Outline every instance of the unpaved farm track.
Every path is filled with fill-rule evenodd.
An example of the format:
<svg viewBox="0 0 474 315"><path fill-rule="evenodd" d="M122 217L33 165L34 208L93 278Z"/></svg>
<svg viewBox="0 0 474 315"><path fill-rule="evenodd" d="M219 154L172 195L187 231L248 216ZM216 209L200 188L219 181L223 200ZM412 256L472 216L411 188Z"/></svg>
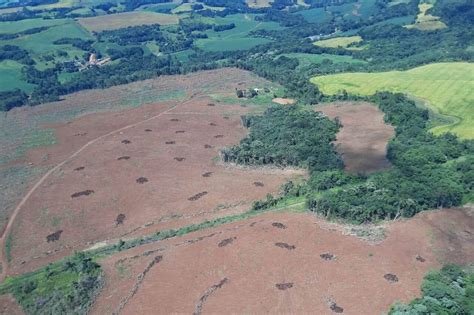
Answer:
<svg viewBox="0 0 474 315"><path fill-rule="evenodd" d="M3 281L8 271L8 261L6 255L6 249L5 244L16 217L30 197L45 181L49 176L78 155L91 145L107 137L128 129L137 126L157 118L170 111L182 104L177 104L156 115L136 123L131 124L98 137L88 142L62 162L58 164L43 175L40 179L28 192L23 198L12 213L0 239L0 244L1 248L0 255L1 270L0 279L1 283ZM190 100L186 102L192 101Z"/></svg>
<svg viewBox="0 0 474 315"><path fill-rule="evenodd" d="M257 169L246 169L215 163L219 148L237 143L246 133L240 122L240 116L259 107L219 103L209 107L213 100L207 96L196 95L190 100L179 104L169 104L165 111L160 104L149 105L161 109L160 113L138 121L142 114L139 110L134 112L133 123L90 140L59 163L37 182L19 204L15 213L14 224L9 223L8 232L14 241L11 247L11 260L7 271L9 275L31 271L70 254L75 250L82 250L96 243L125 237L130 238L172 228L177 228L227 215L239 213L248 210L253 200L264 198L269 193L276 193L284 181L305 174L299 170ZM80 120L84 125L92 127L86 116ZM88 131L75 126L75 132ZM108 116L101 116L105 123Z"/></svg>
<svg viewBox="0 0 474 315"><path fill-rule="evenodd" d="M202 308L203 312L219 314L238 313L306 313L329 314L342 309L344 314L378 314L388 311L391 304L398 300L406 302L420 295L421 282L426 272L447 262L465 263L474 260L474 230L473 209L465 208L423 212L411 219L385 223L387 239L375 244L342 234L340 230L309 214L269 212L256 217L179 237L138 247L115 254L100 261L106 276L106 284L92 308L92 314L108 314L135 288L137 277L146 270L153 256L160 255L163 259L147 272L146 278L139 283L140 288L121 310L120 314L195 313L202 296L207 295ZM275 242L295 245L292 250L275 246ZM229 279L218 289L209 290L220 284L223 279ZM223 240L234 239L225 246L219 246ZM323 254L331 254L333 259L324 259Z"/></svg>

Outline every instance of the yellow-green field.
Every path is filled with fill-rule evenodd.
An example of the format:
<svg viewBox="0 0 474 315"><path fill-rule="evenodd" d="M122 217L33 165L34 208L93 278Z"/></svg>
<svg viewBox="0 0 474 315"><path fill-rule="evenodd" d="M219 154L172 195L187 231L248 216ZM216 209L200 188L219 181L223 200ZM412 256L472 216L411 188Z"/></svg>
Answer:
<svg viewBox="0 0 474 315"><path fill-rule="evenodd" d="M333 95L343 90L360 95L370 95L380 91L389 91L405 93L419 100L423 100L428 107L441 114L450 116L455 118L453 122L447 125L437 126L431 129L436 134L447 132L453 132L463 138L474 139L474 63L454 62L450 63L437 63L424 66L405 71L395 71L376 73L345 73L311 78L311 82L319 86L323 93Z"/></svg>
<svg viewBox="0 0 474 315"><path fill-rule="evenodd" d="M426 14L427 10L431 9L434 5L431 3L420 3L419 6L420 13L417 16L415 24L405 26L408 28L414 28L427 31L430 30L442 29L448 27L443 22L439 20L439 17L428 14Z"/></svg>
<svg viewBox="0 0 474 315"><path fill-rule="evenodd" d="M84 18L80 18L78 21L83 27L92 32L100 32L106 30L110 30L132 26L146 25L157 24L164 25L177 24L180 18L176 15L157 13L145 11L136 11L134 12L129 12Z"/></svg>
<svg viewBox="0 0 474 315"><path fill-rule="evenodd" d="M274 2L270 0L246 0L247 5L252 8L258 8L269 7L271 6L271 2Z"/></svg>
<svg viewBox="0 0 474 315"><path fill-rule="evenodd" d="M358 43L362 41L362 38L359 36L349 36L347 37L338 37L329 39L321 40L314 42L314 45L321 47L330 48L346 48L350 45L354 43ZM354 47L351 49L361 49L358 47Z"/></svg>

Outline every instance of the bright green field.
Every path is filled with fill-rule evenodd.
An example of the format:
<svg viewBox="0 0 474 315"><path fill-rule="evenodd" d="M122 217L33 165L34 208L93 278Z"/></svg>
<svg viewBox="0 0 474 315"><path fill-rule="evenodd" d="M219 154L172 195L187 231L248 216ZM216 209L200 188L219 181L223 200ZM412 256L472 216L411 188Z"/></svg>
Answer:
<svg viewBox="0 0 474 315"><path fill-rule="evenodd" d="M52 26L56 25L65 24L63 19L50 20L38 19L26 19L24 20L14 21L0 22L0 33L15 33L24 31L32 28L39 27Z"/></svg>
<svg viewBox="0 0 474 315"><path fill-rule="evenodd" d="M61 48L68 51L73 48L69 45L54 45L53 42L65 37L75 38L90 39L91 35L77 24L74 20L55 20L58 21L62 21L62 24L50 28L42 32L17 38L12 40L0 41L0 45L9 44L18 46L30 52L34 58L36 54L42 54L55 52Z"/></svg>
<svg viewBox="0 0 474 315"><path fill-rule="evenodd" d="M278 23L272 22L259 22L254 20L254 16L249 14L238 14L236 15L230 15L224 18L218 18L212 19L212 22L219 24L228 24L233 23L237 26L233 29L221 32L215 32L211 30L205 32L209 38L205 39L200 39L196 41L196 46L206 51L228 51L249 49L257 45L269 42L269 39L252 37L248 34L252 31L261 29L272 30L278 30L282 28Z"/></svg>
<svg viewBox="0 0 474 315"><path fill-rule="evenodd" d="M311 82L318 85L324 94L335 94L342 90L361 95L370 95L382 90L406 93L425 102L428 107L441 114L455 117L455 122L447 125L436 126L431 130L436 134L447 132L453 132L463 138L474 139L474 63L452 63L437 63L424 66L405 71L394 71L378 73L346 73L312 78Z"/></svg>
<svg viewBox="0 0 474 315"><path fill-rule="evenodd" d="M21 75L21 70L23 65L15 61L9 60L5 60L0 63L0 92L5 91L12 90L18 88L26 92L31 92L34 86L34 85L28 83L22 80Z"/></svg>

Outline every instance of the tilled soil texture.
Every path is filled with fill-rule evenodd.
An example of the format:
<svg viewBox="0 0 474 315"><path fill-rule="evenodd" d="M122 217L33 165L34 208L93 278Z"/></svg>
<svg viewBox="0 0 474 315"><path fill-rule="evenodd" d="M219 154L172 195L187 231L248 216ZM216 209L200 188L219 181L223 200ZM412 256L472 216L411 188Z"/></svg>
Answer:
<svg viewBox="0 0 474 315"><path fill-rule="evenodd" d="M213 106L207 106L211 98L204 96L194 96L191 100L176 104L171 109L144 123L107 136L89 146L50 175L26 202L19 213L12 230L12 258L9 273L25 272L100 241L139 235L200 222L220 216L248 210L254 200L262 199L269 193L277 193L282 183L296 175L301 175L302 171L282 170L246 169L222 165L215 162L220 148L236 144L248 132L240 124L240 116L256 107L217 103ZM44 241L49 234L57 230L63 230L60 239L48 242ZM89 131L93 128L86 118L95 120L95 116L86 116L80 119ZM255 189L255 182L265 182L264 186ZM103 114L102 125L108 123L107 115ZM129 114L144 116L139 110ZM116 220L121 213L127 220ZM210 126L209 122L218 122L217 126ZM167 144L170 138L174 139L172 145ZM205 148L204 144L210 144L213 148ZM85 167L79 172L74 170L79 167ZM185 129L186 133L175 133ZM224 136L215 138L216 133ZM154 132L144 132L150 128ZM163 105L155 105L163 109Z"/></svg>
<svg viewBox="0 0 474 315"><path fill-rule="evenodd" d="M228 314L232 313L261 314L289 313L332 314L336 313L378 315L389 310L390 305L398 300L406 302L420 295L421 280L430 269L440 267L440 260L447 262L444 252L456 244L459 257L464 256L458 263L474 261L474 222L472 209L451 209L424 212L409 220L385 223L386 239L376 244L367 242L354 236L344 235L337 229L328 229L326 223L309 214L297 213L268 213L242 221L139 247L115 254L100 262L106 274L106 285L95 304L92 314L109 314L135 287L137 279L155 255L163 255L163 261L150 270L133 297L124 306L121 314L148 314L193 313L200 298L223 279L228 279L227 283L213 292L199 306L204 314ZM275 246L276 241L296 246L296 250L286 250ZM338 258L327 262L319 256L323 253L331 253ZM396 275L398 282L390 282L384 277L388 274ZM233 240L231 244L219 247L215 245L229 238ZM286 229L272 227L273 222L284 224ZM421 255L426 261L416 260Z"/></svg>
<svg viewBox="0 0 474 315"><path fill-rule="evenodd" d="M384 114L374 104L363 102L339 102L316 107L316 111L321 111L332 119L338 117L343 126L337 135L337 139L336 143L338 152L342 155L345 165L345 169L353 174L362 173L366 174L384 169L390 167L390 163L386 158L386 151L388 140L394 136L394 127L384 123Z"/></svg>
<svg viewBox="0 0 474 315"><path fill-rule="evenodd" d="M248 72L231 68L199 72L186 75L164 76L154 79L131 83L104 89L88 90L64 96L61 101L32 107L26 106L9 111L7 115L0 116L0 134L9 135L0 138L0 232L4 226L21 199L34 184L48 169L60 163L88 142L110 132L160 113L179 103L188 99L193 95L202 93L219 94L227 93L234 96L236 87L247 88L275 85ZM142 133L150 135L158 132L151 126L141 126ZM128 135L124 134L116 141L129 140ZM169 133L169 137L174 137L174 131L186 129L178 128ZM135 144L123 144L124 150ZM178 121L178 117L168 117ZM216 109L220 105L216 102ZM206 108L213 109L205 104Z"/></svg>
<svg viewBox="0 0 474 315"><path fill-rule="evenodd" d="M5 315L23 315L25 314L21 307L12 296L8 295L1 295L0 298L0 314Z"/></svg>

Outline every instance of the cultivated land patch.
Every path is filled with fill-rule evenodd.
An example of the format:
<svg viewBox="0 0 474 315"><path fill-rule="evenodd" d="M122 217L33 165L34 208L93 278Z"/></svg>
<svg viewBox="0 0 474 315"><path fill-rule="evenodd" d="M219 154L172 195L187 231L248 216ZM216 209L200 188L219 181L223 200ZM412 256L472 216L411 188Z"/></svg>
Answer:
<svg viewBox="0 0 474 315"><path fill-rule="evenodd" d="M132 110L98 115L86 115L77 120L56 127L60 144L50 148L34 150L33 157L46 151L51 155L63 156L74 151L71 141L83 144L97 138L98 131L117 130L118 124L125 126L145 120L145 122L104 136L92 143L51 173L23 205L12 228L11 261L10 272L15 273L32 269L96 242L112 238L126 237L190 224L219 216L246 211L254 200L263 198L269 193L276 193L284 181L302 173L301 171L253 170L222 166L215 163L219 148L236 144L247 132L240 124L240 116L259 106L244 106L218 103L205 96L192 96L188 100L153 104ZM222 71L215 71L208 80L207 88L210 92L233 91L237 83L226 85L225 80L220 82ZM257 80L246 72L227 73L233 82L240 75L241 86L252 86ZM204 83L206 73L192 77ZM266 183L256 190L254 182ZM187 91L194 92L195 85ZM201 176L208 172L213 176ZM186 83L193 85L192 79ZM125 219L117 221L119 216ZM38 220L41 215L45 220Z"/></svg>
<svg viewBox="0 0 474 315"><path fill-rule="evenodd" d="M330 48L347 48L352 44L358 43L362 41L362 37L357 35L358 36L337 37L334 38L321 40L314 42L314 45L321 47ZM354 47L353 49L358 49Z"/></svg>
<svg viewBox="0 0 474 315"><path fill-rule="evenodd" d="M420 295L420 284L426 272L444 262L466 263L474 260L474 224L472 209L451 209L439 211L422 212L412 219L385 224L386 239L376 244L369 243L353 236L344 235L337 229L327 227L327 223L309 214L277 212L267 213L244 220L193 233L180 237L146 245L115 254L100 261L106 275L106 284L94 306L92 314L110 313L119 305L123 306L121 314L152 314L158 309L164 313L193 313L198 305L203 313L308 313L327 314L341 310L348 314L380 314L388 311L391 304L398 300L407 302ZM162 256L161 262L150 269L146 269L157 254ZM149 270L143 282L136 279L145 270ZM333 255L333 259L324 259L320 256L329 253ZM274 222L283 225L284 229L274 227ZM226 239L226 246L217 246ZM123 276L124 265L128 276ZM133 292L133 298L125 299Z"/></svg>
<svg viewBox="0 0 474 315"><path fill-rule="evenodd" d="M132 123L140 121L152 116L176 104L177 101L185 101L192 95L206 91L220 93L230 91L234 97L236 82L244 82L250 87L258 86L262 87L275 85L258 78L249 72L232 69L211 70L183 76L169 76L112 87L107 89L83 91L65 96L62 101L30 107L17 108L0 117L0 203L0 225L2 230L6 220L31 185L50 168L62 161L91 140ZM129 154L120 154L115 158L120 160L133 159ZM135 109L143 105L161 103L160 106L146 106L141 109ZM105 112L115 112L111 115L103 116ZM75 119L93 113L86 118Z"/></svg>
<svg viewBox="0 0 474 315"><path fill-rule="evenodd" d="M338 102L316 107L316 110L321 111L332 119L338 118L343 126L337 135L336 146L338 152L342 155L345 165L345 169L352 173L369 173L388 168L390 164L386 157L386 149L388 141L394 134L394 128L384 123L384 114L380 111L376 105L363 102Z"/></svg>
<svg viewBox="0 0 474 315"><path fill-rule="evenodd" d="M370 95L380 91L402 92L422 101L432 110L443 115L451 116L450 123L438 126L431 129L436 135L447 132L452 132L463 138L474 139L474 96L474 63L453 62L451 63L436 63L416 68L406 71L393 71L377 73L348 73L316 77L310 81L319 86L323 93L331 95L344 91L361 95Z"/></svg>
<svg viewBox="0 0 474 315"><path fill-rule="evenodd" d="M232 51L249 49L257 45L269 42L271 40L260 37L254 37L249 34L253 31L262 30L279 30L283 28L276 22L267 22L255 21L255 14L235 14L220 18L222 17L217 17L212 21L220 25L234 23L236 28L220 32L209 30L205 32L209 38L196 40L196 46L206 51Z"/></svg>
<svg viewBox="0 0 474 315"><path fill-rule="evenodd" d="M427 11L433 7L433 3L421 3L418 5L420 11L414 24L408 25L404 27L413 28L424 31L428 31L446 28L446 24L442 22L438 16L434 16L430 14L427 14Z"/></svg>
<svg viewBox="0 0 474 315"><path fill-rule="evenodd" d="M106 30L110 30L128 27L130 26L149 25L153 24L168 25L177 24L180 16L169 14L158 13L146 11L136 11L134 12L129 12L92 17L78 19L79 23L88 30L92 32L100 32Z"/></svg>

